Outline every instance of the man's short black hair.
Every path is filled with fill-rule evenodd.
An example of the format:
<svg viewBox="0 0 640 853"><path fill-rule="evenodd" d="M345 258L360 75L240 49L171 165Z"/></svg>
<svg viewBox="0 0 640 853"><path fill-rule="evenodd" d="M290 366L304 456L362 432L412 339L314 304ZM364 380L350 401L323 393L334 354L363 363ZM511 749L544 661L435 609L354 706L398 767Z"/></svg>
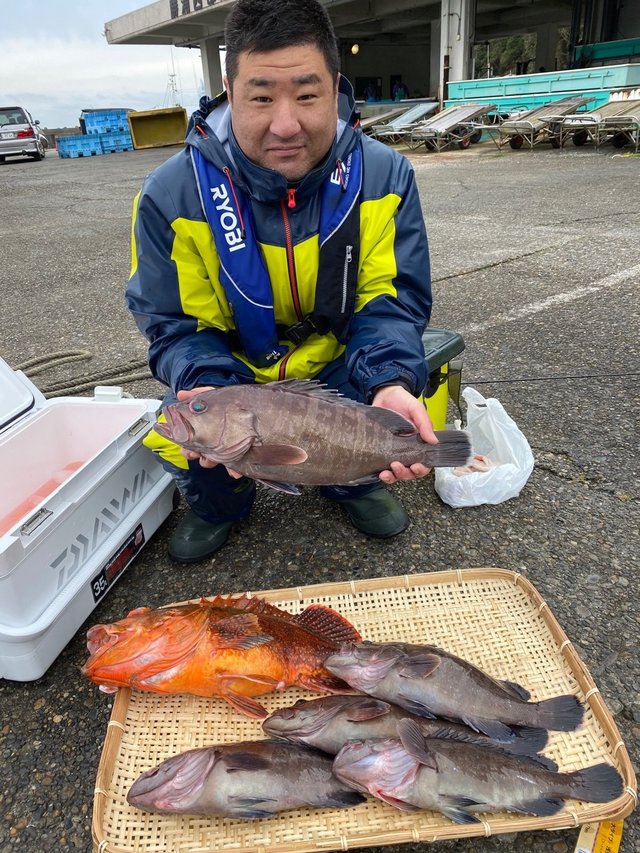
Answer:
<svg viewBox="0 0 640 853"><path fill-rule="evenodd" d="M225 30L226 62L226 74L231 88L237 75L239 55L244 52L266 52L299 45L314 45L322 52L331 75L335 79L340 69L339 49L333 26L325 9L318 0L237 0L226 21Z"/></svg>

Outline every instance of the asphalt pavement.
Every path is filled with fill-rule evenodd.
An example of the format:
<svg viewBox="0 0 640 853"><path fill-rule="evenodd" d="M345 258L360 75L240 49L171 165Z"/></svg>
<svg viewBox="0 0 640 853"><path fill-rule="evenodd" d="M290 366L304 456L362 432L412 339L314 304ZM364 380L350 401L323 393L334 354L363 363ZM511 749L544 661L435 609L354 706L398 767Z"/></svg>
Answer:
<svg viewBox="0 0 640 853"><path fill-rule="evenodd" d="M640 222L640 158L609 148L505 150L485 142L462 153L412 153L431 245L434 295L433 326L460 331L465 341L463 382L500 401L525 434L537 459L533 474L519 497L498 505L455 510L439 501L431 478L395 487L413 520L410 529L392 541L370 541L353 530L339 510L308 488L300 498L260 490L252 518L235 526L228 545L212 560L187 568L171 564L166 544L183 507L170 516L41 679L31 682L0 681L0 853L91 851L91 811L98 762L113 701L81 677L87 627L113 620L139 605L153 606L220 592L254 590L474 567L495 567L521 572L537 587L593 676L637 768L640 749L638 572L640 567L638 470ZM125 309L123 294L129 268L129 235L132 200L146 174L176 151L164 148L79 159L59 159L52 151L43 162L17 161L0 164L2 309L0 313L0 356L16 369L37 356L84 350L86 359L50 367L32 378L40 388L103 384L94 377L144 375L145 343ZM432 850L453 853L504 851L573 853L578 829L437 842ZM625 821L621 853L640 852L640 823L636 812ZM138 397L160 397L163 389L153 379L122 380L126 391ZM394 847L398 853L421 845Z"/></svg>

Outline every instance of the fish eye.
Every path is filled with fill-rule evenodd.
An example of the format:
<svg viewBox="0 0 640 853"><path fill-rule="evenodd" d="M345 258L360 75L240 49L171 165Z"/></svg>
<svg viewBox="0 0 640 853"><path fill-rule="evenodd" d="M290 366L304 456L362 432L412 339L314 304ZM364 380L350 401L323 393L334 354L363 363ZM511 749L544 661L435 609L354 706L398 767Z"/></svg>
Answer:
<svg viewBox="0 0 640 853"><path fill-rule="evenodd" d="M200 414L206 411L207 407L206 403L201 400L194 400L189 403L189 410L196 414Z"/></svg>

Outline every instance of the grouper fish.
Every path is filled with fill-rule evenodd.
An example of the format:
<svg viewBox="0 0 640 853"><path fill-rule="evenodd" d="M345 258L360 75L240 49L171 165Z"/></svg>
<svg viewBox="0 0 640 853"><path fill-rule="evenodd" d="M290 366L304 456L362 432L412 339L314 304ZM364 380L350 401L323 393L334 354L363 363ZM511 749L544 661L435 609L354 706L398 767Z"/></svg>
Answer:
<svg viewBox="0 0 640 853"><path fill-rule="evenodd" d="M444 737L482 744L499 745L510 752L519 754L534 755L544 748L548 740L548 732L543 729L514 727L498 741L476 732L464 724L412 715L398 706L369 696L357 695L332 695L309 699L300 699L293 705L276 709L261 725L268 736L281 738L315 747L335 756L347 741L396 736L398 722L405 718L413 719L425 737Z"/></svg>
<svg viewBox="0 0 640 853"><path fill-rule="evenodd" d="M462 722L479 732L498 740L508 737L514 726L527 726L550 730L571 731L580 726L585 711L574 694L566 694L536 702L528 701L531 695L522 685L494 679L478 667L435 646L403 643L365 643L347 642L339 651L328 656L324 662L326 669L345 681L352 687L377 698L394 703L413 713L427 718L440 717Z"/></svg>
<svg viewBox="0 0 640 853"><path fill-rule="evenodd" d="M396 738L349 741L334 758L333 771L336 776L361 791L366 792L403 811L433 809L441 812L454 822L462 824L479 822L474 812L506 811L541 816L553 815L563 807L563 798L572 798L587 802L608 802L621 795L623 787L621 776L613 766L603 762L574 772L556 772L536 757L512 755L497 748L449 739L424 738L415 722L409 719L400 721Z"/></svg>
<svg viewBox="0 0 640 853"><path fill-rule="evenodd" d="M158 433L185 448L199 453L269 487L292 494L300 494L297 485L350 485L378 481L377 475L395 461L405 464L421 463L429 467L453 467L466 464L471 455L469 436L462 430L437 431L438 445L424 443L414 425L395 412L349 400L315 381L294 379L264 384L235 385L202 392L187 400L166 406L163 410L165 422L160 421L153 426Z"/></svg>
<svg viewBox="0 0 640 853"><path fill-rule="evenodd" d="M324 693L348 689L345 683L324 669L323 660L330 653L339 649L345 640L360 640L360 634L347 620L331 608L318 604L311 604L295 616L259 597L223 596L155 609L144 607L131 611L127 617L112 623L95 625L87 632L87 645L90 655L82 669L83 674L109 692L123 686L164 694L186 693L206 697L221 697L241 713L259 719L266 717L267 711L254 697L295 686Z"/></svg>
<svg viewBox="0 0 640 853"><path fill-rule="evenodd" d="M365 797L332 774L332 758L320 752L292 743L265 740L242 742L194 749L171 757L139 777L128 791L127 799L130 804L143 810L165 814L216 815L240 819L268 818L281 811L308 806L332 808L346 808L361 803Z"/></svg>

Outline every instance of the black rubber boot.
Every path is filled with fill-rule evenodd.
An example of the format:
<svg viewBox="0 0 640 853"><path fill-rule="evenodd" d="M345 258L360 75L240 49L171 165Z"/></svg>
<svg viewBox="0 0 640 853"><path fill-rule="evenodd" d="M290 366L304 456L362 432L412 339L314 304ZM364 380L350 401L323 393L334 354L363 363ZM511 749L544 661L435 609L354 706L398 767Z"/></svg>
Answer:
<svg viewBox="0 0 640 853"><path fill-rule="evenodd" d="M410 523L410 519L399 501L385 488L381 487L369 492L363 496L338 501L344 507L353 525L368 536L378 538L390 538L406 530Z"/></svg>
<svg viewBox="0 0 640 853"><path fill-rule="evenodd" d="M188 510L179 523L170 541L168 549L169 556L174 560L184 564L199 562L213 555L226 543L233 522L226 522L210 523L197 516L192 510Z"/></svg>

